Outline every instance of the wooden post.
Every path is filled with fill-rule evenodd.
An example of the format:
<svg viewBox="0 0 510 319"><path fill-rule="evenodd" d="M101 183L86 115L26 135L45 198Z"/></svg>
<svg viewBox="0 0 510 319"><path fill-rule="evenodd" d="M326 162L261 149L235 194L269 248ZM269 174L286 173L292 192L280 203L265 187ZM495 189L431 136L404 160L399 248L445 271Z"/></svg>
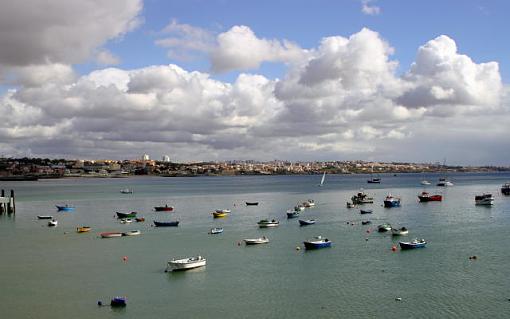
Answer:
<svg viewBox="0 0 510 319"><path fill-rule="evenodd" d="M0 214L4 214L2 213L6 212L6 205L2 202L0 202ZM5 196L5 192L2 188L0 197L3 198Z"/></svg>
<svg viewBox="0 0 510 319"><path fill-rule="evenodd" d="M11 189L10 196L10 213L16 214L14 213L16 212L15 205L15 201L14 190Z"/></svg>

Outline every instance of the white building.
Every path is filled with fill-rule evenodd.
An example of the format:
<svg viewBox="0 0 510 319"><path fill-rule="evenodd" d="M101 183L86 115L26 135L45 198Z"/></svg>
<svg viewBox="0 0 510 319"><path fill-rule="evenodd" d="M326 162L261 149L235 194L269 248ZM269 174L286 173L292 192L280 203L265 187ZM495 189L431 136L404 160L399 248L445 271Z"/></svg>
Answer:
<svg viewBox="0 0 510 319"><path fill-rule="evenodd" d="M170 157L168 155L164 155L163 157L162 155L162 161L164 162L168 162L166 163L170 162Z"/></svg>
<svg viewBox="0 0 510 319"><path fill-rule="evenodd" d="M150 160L150 156L147 154L143 154L142 159L144 161L149 161Z"/></svg>

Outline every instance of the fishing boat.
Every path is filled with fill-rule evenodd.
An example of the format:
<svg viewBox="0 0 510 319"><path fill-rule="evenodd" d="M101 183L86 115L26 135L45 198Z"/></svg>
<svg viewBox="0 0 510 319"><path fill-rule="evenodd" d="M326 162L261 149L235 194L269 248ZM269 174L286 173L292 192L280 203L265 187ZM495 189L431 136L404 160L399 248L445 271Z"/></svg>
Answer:
<svg viewBox="0 0 510 319"><path fill-rule="evenodd" d="M246 206L257 206L259 203L260 202L245 202Z"/></svg>
<svg viewBox="0 0 510 319"><path fill-rule="evenodd" d="M269 239L265 236L262 236L264 237L250 239L246 239L242 240L244 241L246 245L250 245L263 244L269 243Z"/></svg>
<svg viewBox="0 0 510 319"><path fill-rule="evenodd" d="M357 206L356 204L349 202L346 203L347 208L350 208L348 209L352 208L356 208Z"/></svg>
<svg viewBox="0 0 510 319"><path fill-rule="evenodd" d="M505 195L510 195L510 183L506 183L502 185L501 190L502 194Z"/></svg>
<svg viewBox="0 0 510 319"><path fill-rule="evenodd" d="M121 189L120 192L122 194L133 194L133 190L128 188L124 188L126 189Z"/></svg>
<svg viewBox="0 0 510 319"><path fill-rule="evenodd" d="M279 221L272 219L271 221L267 219L262 219L257 223L260 228L263 228L276 227L279 225Z"/></svg>
<svg viewBox="0 0 510 319"><path fill-rule="evenodd" d="M111 307L124 307L127 305L127 301L126 297L121 297L117 296L117 297L112 298L110 304Z"/></svg>
<svg viewBox="0 0 510 319"><path fill-rule="evenodd" d="M378 178L373 177L373 167L372 165L372 170L370 175L370 179L367 180L367 183L372 184L380 184L382 179Z"/></svg>
<svg viewBox="0 0 510 319"><path fill-rule="evenodd" d="M206 259L199 255L199 256L192 257L181 259L173 259L167 263L167 267L165 271L166 272L174 271L187 270L206 266Z"/></svg>
<svg viewBox="0 0 510 319"><path fill-rule="evenodd" d="M70 206L66 204L67 205L56 205L57 210L60 211L72 211L76 208L74 206Z"/></svg>
<svg viewBox="0 0 510 319"><path fill-rule="evenodd" d="M493 205L494 203L494 197L491 195L493 194L484 194L480 195L476 195L475 198L475 204L478 205Z"/></svg>
<svg viewBox="0 0 510 319"><path fill-rule="evenodd" d="M162 222L160 221L153 221L154 225L157 227L177 227L179 225L179 221Z"/></svg>
<svg viewBox="0 0 510 319"><path fill-rule="evenodd" d="M392 228L391 224L385 223L378 226L378 232L386 232L391 230Z"/></svg>
<svg viewBox="0 0 510 319"><path fill-rule="evenodd" d="M76 231L78 232L76 233L82 233L89 232L91 231L91 227L87 226L80 226L82 227L77 227Z"/></svg>
<svg viewBox="0 0 510 319"><path fill-rule="evenodd" d="M154 207L154 210L158 212L163 211L173 211L175 207L166 205L164 206L158 206Z"/></svg>
<svg viewBox="0 0 510 319"><path fill-rule="evenodd" d="M408 235L409 232L407 228L406 227L402 227L398 229L392 228L391 231L393 236L401 236Z"/></svg>
<svg viewBox="0 0 510 319"><path fill-rule="evenodd" d="M103 238L112 238L121 237L122 235L122 233L120 232L105 232L100 234L100 236Z"/></svg>
<svg viewBox="0 0 510 319"><path fill-rule="evenodd" d="M58 225L58 221L53 219L54 220L50 220L48 223L48 226L51 227L56 227Z"/></svg>
<svg viewBox="0 0 510 319"><path fill-rule="evenodd" d="M406 249L423 248L425 247L427 243L426 242L424 239L415 239L409 242L399 242L401 249Z"/></svg>
<svg viewBox="0 0 510 319"><path fill-rule="evenodd" d="M289 210L285 213L287 214L287 218L295 218L299 217L300 213L301 212L293 210Z"/></svg>
<svg viewBox="0 0 510 319"><path fill-rule="evenodd" d="M303 204L299 204L294 207L294 211L298 212L303 211L305 210L305 206L301 205Z"/></svg>
<svg viewBox="0 0 510 319"><path fill-rule="evenodd" d="M53 219L53 216L49 215L38 215L37 218L41 220Z"/></svg>
<svg viewBox="0 0 510 319"><path fill-rule="evenodd" d="M223 233L224 229L219 227L214 227L216 228L211 228L209 234L219 234Z"/></svg>
<svg viewBox="0 0 510 319"><path fill-rule="evenodd" d="M315 207L315 203L314 200L310 199L308 199L308 200L302 203L302 207L303 206L306 208L310 208Z"/></svg>
<svg viewBox="0 0 510 319"><path fill-rule="evenodd" d="M439 194L433 195L431 195L427 192L423 191L422 193L418 195L419 201L422 202L438 201L442 201L442 195L437 195Z"/></svg>
<svg viewBox="0 0 510 319"><path fill-rule="evenodd" d="M315 219L309 219L305 220L299 220L300 227L301 226L303 226L312 225L316 223Z"/></svg>
<svg viewBox="0 0 510 319"><path fill-rule="evenodd" d="M436 185L440 187L447 187L455 185L452 182L445 178L440 178L437 184Z"/></svg>
<svg viewBox="0 0 510 319"><path fill-rule="evenodd" d="M369 209L360 209L360 214L372 214L373 210Z"/></svg>
<svg viewBox="0 0 510 319"><path fill-rule="evenodd" d="M400 205L400 198L392 196L390 193L385 199L384 202L384 207L390 208L393 207L399 207Z"/></svg>
<svg viewBox="0 0 510 319"><path fill-rule="evenodd" d="M324 185L325 177L326 176L326 172L323 172L323 174L320 182L318 186L321 187Z"/></svg>
<svg viewBox="0 0 510 319"><path fill-rule="evenodd" d="M116 212L116 214L119 219L130 218L135 218L137 214L137 212L133 212L127 213Z"/></svg>
<svg viewBox="0 0 510 319"><path fill-rule="evenodd" d="M370 197L361 189L357 194L351 197L351 199L352 203L356 205L373 203L374 201L372 197Z"/></svg>
<svg viewBox="0 0 510 319"><path fill-rule="evenodd" d="M133 219L129 218L124 218L120 220L120 223L125 224L134 222L133 221Z"/></svg>
<svg viewBox="0 0 510 319"><path fill-rule="evenodd" d="M303 242L306 249L316 249L330 247L332 243L326 238L322 238L322 236L317 236L312 239L307 241L305 241Z"/></svg>
<svg viewBox="0 0 510 319"><path fill-rule="evenodd" d="M132 231L124 232L123 231L122 236L136 236L141 234L141 231L139 230L130 230Z"/></svg>

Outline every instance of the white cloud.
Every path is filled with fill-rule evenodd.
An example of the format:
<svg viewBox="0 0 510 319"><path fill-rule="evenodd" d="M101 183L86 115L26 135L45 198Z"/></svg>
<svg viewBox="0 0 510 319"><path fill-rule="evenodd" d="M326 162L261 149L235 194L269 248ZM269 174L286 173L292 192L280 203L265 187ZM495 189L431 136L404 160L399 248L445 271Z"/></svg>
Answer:
<svg viewBox="0 0 510 319"><path fill-rule="evenodd" d="M380 7L370 4L375 1L371 0L363 0L361 1L362 7L362 12L367 15L376 15L380 14L381 10Z"/></svg>

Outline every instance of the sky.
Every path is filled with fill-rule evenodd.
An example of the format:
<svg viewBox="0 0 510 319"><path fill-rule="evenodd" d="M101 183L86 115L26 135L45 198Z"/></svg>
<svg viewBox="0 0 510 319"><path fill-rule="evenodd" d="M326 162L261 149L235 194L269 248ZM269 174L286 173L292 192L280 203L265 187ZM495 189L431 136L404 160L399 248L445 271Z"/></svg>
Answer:
<svg viewBox="0 0 510 319"><path fill-rule="evenodd" d="M510 44L508 40L510 2L483 0L343 0L291 1L169 0L34 0L0 2L0 157L33 157L97 159L135 159L146 153L156 160L167 154L175 162L236 159L310 161L350 160L416 162L443 162L461 165L510 165L510 129Z"/></svg>

